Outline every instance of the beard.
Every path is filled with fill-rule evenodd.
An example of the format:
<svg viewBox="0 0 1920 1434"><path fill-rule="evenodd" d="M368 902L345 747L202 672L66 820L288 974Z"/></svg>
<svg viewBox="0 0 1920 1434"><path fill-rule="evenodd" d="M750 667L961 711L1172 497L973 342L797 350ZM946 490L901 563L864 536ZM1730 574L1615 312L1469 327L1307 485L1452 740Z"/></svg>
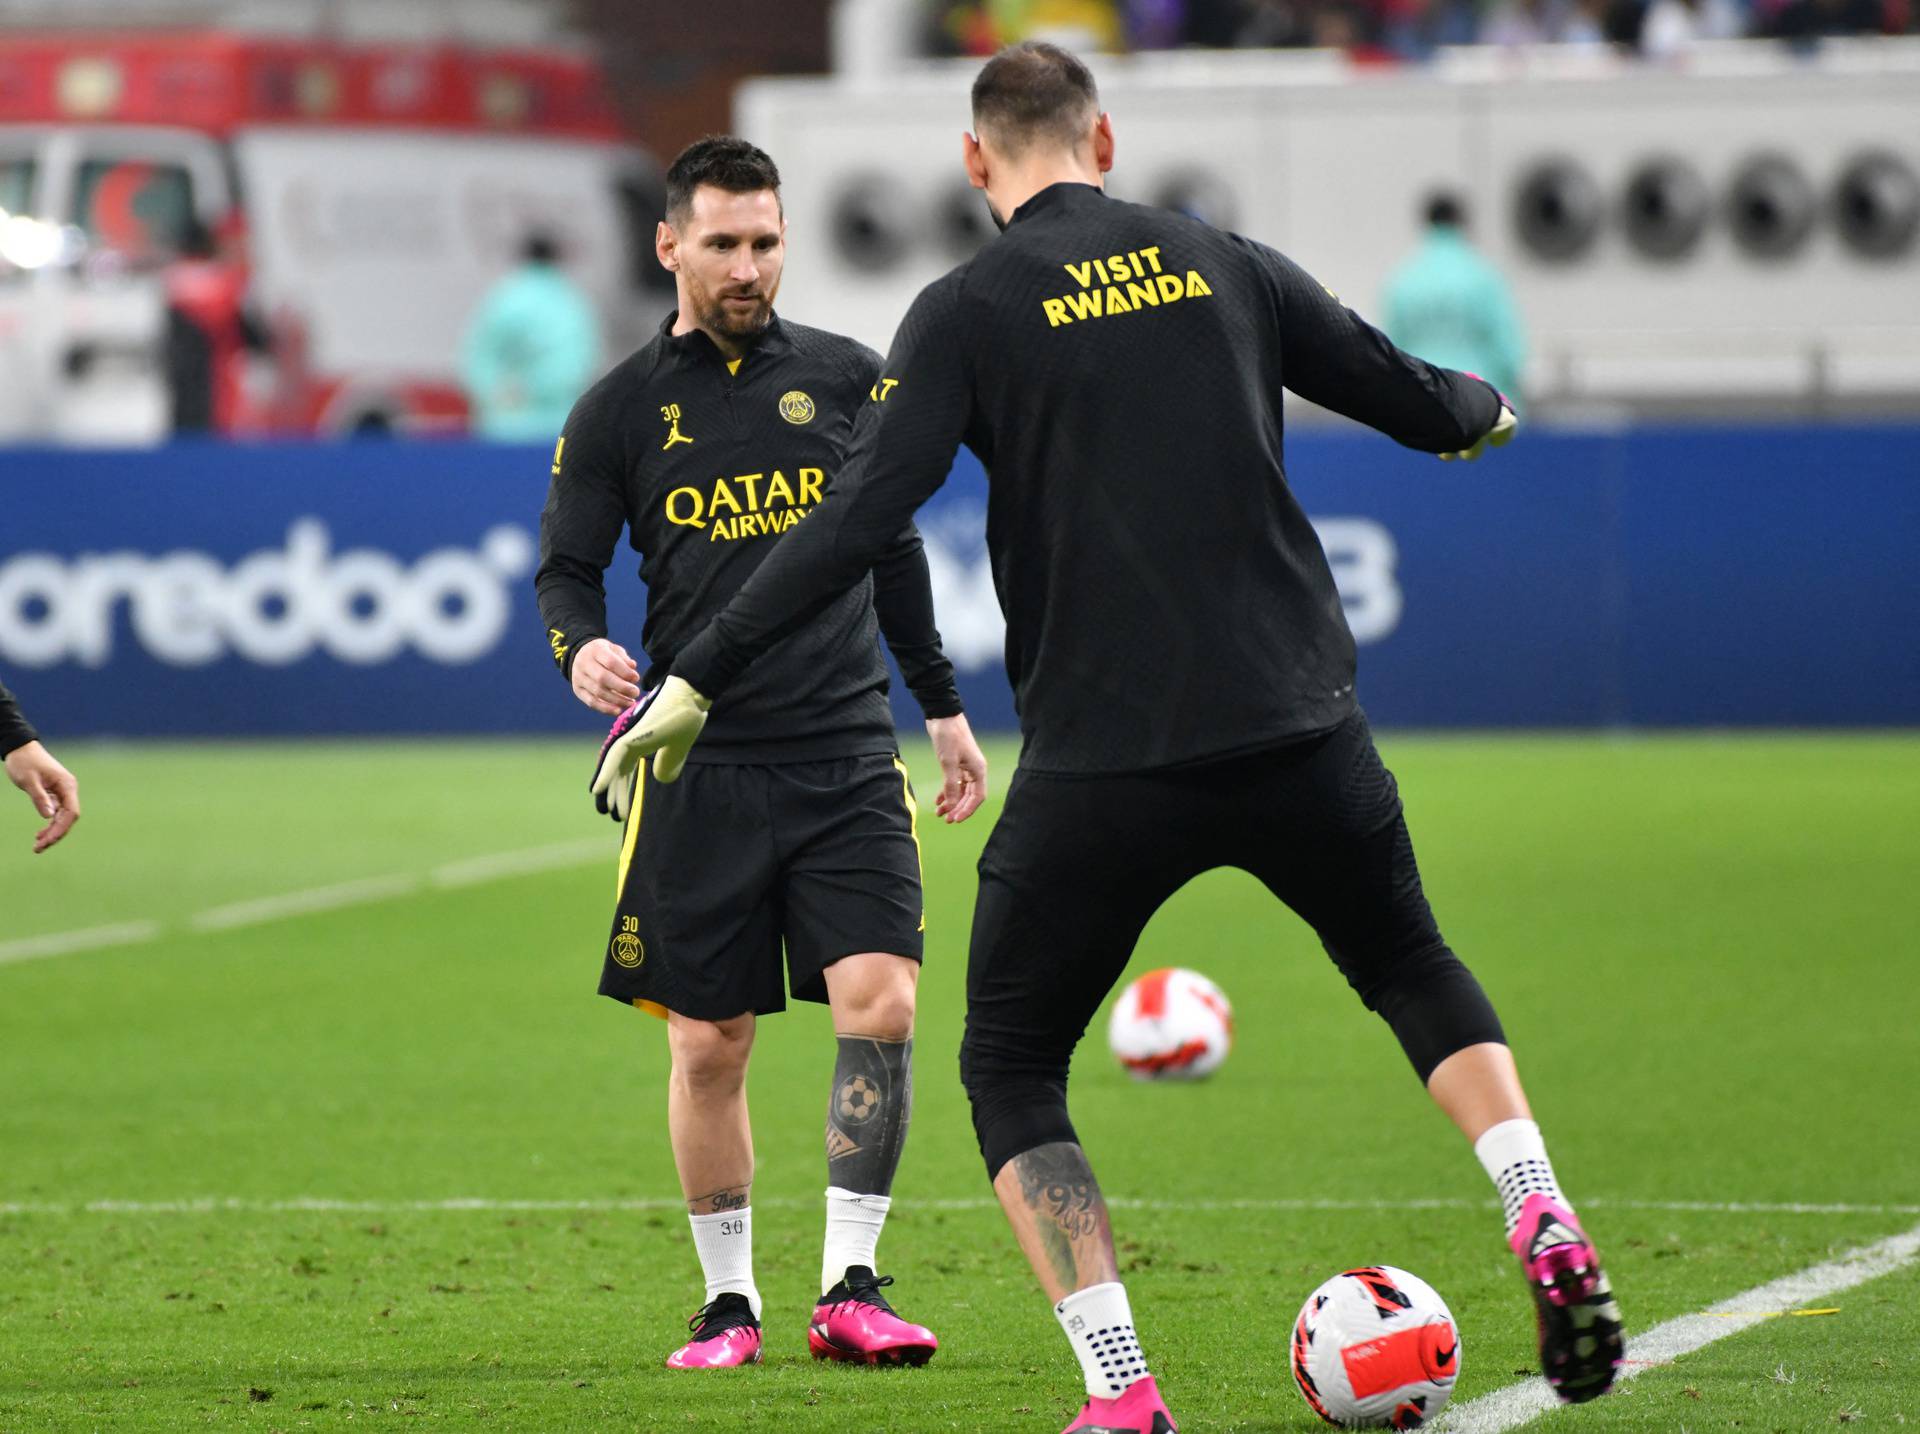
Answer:
<svg viewBox="0 0 1920 1434"><path fill-rule="evenodd" d="M700 290L692 295L698 324L711 332L742 340L754 338L766 329L772 318L773 291L756 288L749 290L736 289ZM731 298L753 298L751 306L727 303Z"/></svg>

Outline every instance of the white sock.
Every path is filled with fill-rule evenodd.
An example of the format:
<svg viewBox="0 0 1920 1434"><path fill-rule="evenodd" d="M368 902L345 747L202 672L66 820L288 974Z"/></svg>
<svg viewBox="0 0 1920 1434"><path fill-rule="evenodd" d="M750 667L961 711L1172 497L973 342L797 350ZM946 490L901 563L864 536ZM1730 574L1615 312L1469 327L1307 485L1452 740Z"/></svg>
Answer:
<svg viewBox="0 0 1920 1434"><path fill-rule="evenodd" d="M1089 1397L1106 1399L1118 1398L1130 1385L1150 1374L1135 1332L1127 1295L1122 1284L1110 1281L1071 1293L1055 1306L1055 1313L1081 1364Z"/></svg>
<svg viewBox="0 0 1920 1434"><path fill-rule="evenodd" d="M836 1187L827 1187L826 1192L826 1224L821 1283L822 1294L841 1281L850 1266L858 1265L874 1269L877 1244L890 1207L890 1197L876 1194L861 1194Z"/></svg>
<svg viewBox="0 0 1920 1434"><path fill-rule="evenodd" d="M1559 1188L1537 1124L1529 1119L1512 1119L1494 1125L1476 1141L1473 1150L1501 1197L1507 1234L1512 1234L1527 1196L1541 1192L1566 1207L1567 1201Z"/></svg>
<svg viewBox="0 0 1920 1434"><path fill-rule="evenodd" d="M762 1311L762 1300L755 1284L752 1270L751 1211L748 1207L733 1211L689 1216L694 1242L706 1281L706 1298L709 1303L721 1293L732 1292L746 1296L757 1321Z"/></svg>

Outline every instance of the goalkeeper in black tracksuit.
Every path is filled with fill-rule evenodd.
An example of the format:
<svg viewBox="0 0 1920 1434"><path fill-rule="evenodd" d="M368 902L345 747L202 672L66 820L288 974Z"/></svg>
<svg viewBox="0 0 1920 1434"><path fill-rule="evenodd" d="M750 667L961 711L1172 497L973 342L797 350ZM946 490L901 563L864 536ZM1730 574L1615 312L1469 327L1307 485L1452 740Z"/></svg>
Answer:
<svg viewBox="0 0 1920 1434"><path fill-rule="evenodd" d="M1194 875L1216 866L1243 866L1310 923L1363 1001L1387 1020L1429 1091L1471 1141L1497 1187L1540 1318L1542 1369L1563 1399L1589 1399L1610 1385L1622 1348L1618 1311L1592 1247L1558 1187L1491 1004L1440 935L1421 886L1399 797L1355 699L1355 649L1325 557L1281 464L1283 387L1441 457L1470 456L1511 436L1514 415L1490 384L1407 356L1275 250L1102 192L1114 140L1086 68L1061 49L1028 43L997 55L975 82L967 166L1006 232L919 296L900 328L838 489L679 658L634 746L673 766L745 664L857 577L947 473L959 443L974 449L990 473L988 537L1026 745L1002 815L981 860L961 1067L993 1186L1083 1365L1090 1401L1072 1428L1163 1433L1172 1426L1137 1344L1098 1187L1066 1113L1068 1057L1157 906Z"/></svg>

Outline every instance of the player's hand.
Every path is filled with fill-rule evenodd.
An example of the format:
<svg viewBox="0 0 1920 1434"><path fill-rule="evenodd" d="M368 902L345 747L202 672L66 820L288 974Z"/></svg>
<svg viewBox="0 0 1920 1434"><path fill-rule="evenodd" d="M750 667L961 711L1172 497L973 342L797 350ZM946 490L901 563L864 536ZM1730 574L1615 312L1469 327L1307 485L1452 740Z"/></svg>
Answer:
<svg viewBox="0 0 1920 1434"><path fill-rule="evenodd" d="M76 778L37 741L18 747L5 757L4 766L7 777L28 795L39 815L49 823L36 834L33 850L37 855L61 841L81 815Z"/></svg>
<svg viewBox="0 0 1920 1434"><path fill-rule="evenodd" d="M571 674L572 689L580 701L604 715L617 716L640 697L639 668L625 649L607 638L596 638L585 644L575 656Z"/></svg>
<svg viewBox="0 0 1920 1434"><path fill-rule="evenodd" d="M619 714L602 746L590 786L599 811L625 822L640 764L651 754L655 780L670 784L679 778L690 749L702 729L712 703L679 677L669 676L658 689L645 694Z"/></svg>
<svg viewBox="0 0 1920 1434"><path fill-rule="evenodd" d="M967 718L962 714L951 717L928 719L926 725L943 778L942 788L936 800L936 814L950 824L964 821L980 807L987 794L987 762L972 733Z"/></svg>
<svg viewBox="0 0 1920 1434"><path fill-rule="evenodd" d="M1455 460L1472 461L1478 459L1487 448L1503 446L1512 440L1517 430L1517 417L1511 407L1503 401L1496 421L1492 428L1468 449L1438 454L1443 461Z"/></svg>

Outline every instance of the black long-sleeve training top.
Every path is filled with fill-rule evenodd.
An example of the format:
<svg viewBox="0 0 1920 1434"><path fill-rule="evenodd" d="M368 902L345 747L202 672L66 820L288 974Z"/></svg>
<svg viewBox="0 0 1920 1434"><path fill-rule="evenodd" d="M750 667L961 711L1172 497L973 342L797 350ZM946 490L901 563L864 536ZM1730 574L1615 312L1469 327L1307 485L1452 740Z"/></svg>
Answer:
<svg viewBox="0 0 1920 1434"><path fill-rule="evenodd" d="M1486 382L1406 355L1295 264L1269 247L1164 211L1112 199L1092 185L1059 183L1036 194L977 256L923 290L902 322L834 494L676 660L673 670L723 709L736 675L830 594L844 588L945 478L959 443L970 445L990 474L987 544L1008 629L1006 656L1025 739L1021 765L1040 771L1094 773L1158 768L1277 745L1337 725L1354 707L1355 649L1322 547L1287 481L1282 459L1282 388L1365 423L1414 448L1439 453L1470 447L1497 422L1500 398Z"/></svg>
<svg viewBox="0 0 1920 1434"><path fill-rule="evenodd" d="M27 722L16 700L4 685L0 683L0 759L26 744L39 740L37 734Z"/></svg>
<svg viewBox="0 0 1920 1434"><path fill-rule="evenodd" d="M653 340L610 372L575 404L556 450L543 520L536 588L554 659L566 677L581 646L608 633L603 575L626 528L649 597L641 644L649 664L643 687L662 681L681 648L743 585L784 534L798 530L840 468L855 418L878 379L879 355L851 339L775 319L736 366L700 330L675 337L671 314ZM877 637L882 630L922 711L932 719L963 710L936 629L926 560L919 534L906 517L824 604L814 603L800 633L743 675L708 724L691 759L713 762L786 762L891 751L896 742Z"/></svg>

